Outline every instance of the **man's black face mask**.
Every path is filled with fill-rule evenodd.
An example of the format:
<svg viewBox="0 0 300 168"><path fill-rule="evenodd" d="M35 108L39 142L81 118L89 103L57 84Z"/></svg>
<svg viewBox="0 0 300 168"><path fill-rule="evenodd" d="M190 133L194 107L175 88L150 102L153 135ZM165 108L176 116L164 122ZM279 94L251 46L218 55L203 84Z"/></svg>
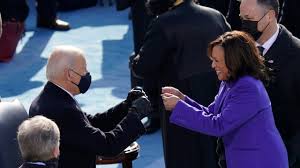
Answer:
<svg viewBox="0 0 300 168"><path fill-rule="evenodd" d="M75 71L71 69L72 71L81 77L79 84L77 84L73 82L72 83L76 85L79 88L80 92L80 93L84 94L89 88L91 84L91 76L89 72L88 72L83 76L82 76L78 73Z"/></svg>
<svg viewBox="0 0 300 168"><path fill-rule="evenodd" d="M259 22L265 17L268 12L263 15L265 16L263 16L257 21L253 21L249 20L241 19L242 23L242 31L246 31L245 32L250 34L254 39L256 42L259 39L263 32L266 28L268 25L266 26L262 32L261 32L257 29L258 25Z"/></svg>

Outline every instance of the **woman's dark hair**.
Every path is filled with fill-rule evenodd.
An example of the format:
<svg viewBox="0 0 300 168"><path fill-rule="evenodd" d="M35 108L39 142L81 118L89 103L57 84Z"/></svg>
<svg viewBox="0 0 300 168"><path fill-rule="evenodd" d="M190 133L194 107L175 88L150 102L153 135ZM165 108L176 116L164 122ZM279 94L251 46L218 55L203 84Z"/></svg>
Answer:
<svg viewBox="0 0 300 168"><path fill-rule="evenodd" d="M239 31L230 31L232 32L227 32L222 35L218 38L209 44L208 51L208 55L211 59L212 55L212 51L215 46L220 46L224 48L224 55L225 63L229 71L230 76L228 80L235 80L245 75L249 75L255 78L266 82L268 79L267 72L264 63L264 58L260 55L258 50L253 39L247 34L243 32Z"/></svg>
<svg viewBox="0 0 300 168"><path fill-rule="evenodd" d="M173 4L177 1L175 0L147 0L146 5L146 7L148 14L152 15L157 16L168 11L169 8L173 6Z"/></svg>

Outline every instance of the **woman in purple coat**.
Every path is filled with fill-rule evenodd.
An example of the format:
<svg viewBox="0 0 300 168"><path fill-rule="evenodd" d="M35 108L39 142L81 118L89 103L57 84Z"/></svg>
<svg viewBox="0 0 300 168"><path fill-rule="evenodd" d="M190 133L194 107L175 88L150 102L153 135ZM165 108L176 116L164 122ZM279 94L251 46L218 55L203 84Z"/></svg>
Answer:
<svg viewBox="0 0 300 168"><path fill-rule="evenodd" d="M219 80L222 81L219 91L214 101L207 107L197 103L182 93L178 89L171 87L166 87L162 88L162 97L166 110L173 111L169 122L188 129L206 134L222 138L225 150L226 164L228 168L288 168L288 161L286 149L279 133L275 125L270 102L268 95L261 80L266 81L267 76L263 62L263 58L259 54L254 41L247 34L237 31L232 31L224 34L210 44L208 50L209 56L212 61L212 68L215 70Z"/></svg>

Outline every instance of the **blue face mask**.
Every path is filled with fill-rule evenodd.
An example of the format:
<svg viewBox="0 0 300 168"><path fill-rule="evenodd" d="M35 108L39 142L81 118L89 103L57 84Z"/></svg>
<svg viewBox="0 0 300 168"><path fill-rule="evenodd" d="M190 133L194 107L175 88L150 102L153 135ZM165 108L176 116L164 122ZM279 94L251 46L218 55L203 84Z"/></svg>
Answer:
<svg viewBox="0 0 300 168"><path fill-rule="evenodd" d="M81 77L79 84L77 84L71 81L74 84L79 88L80 92L80 93L84 94L89 88L91 84L91 76L89 72L88 72L83 76L82 76L78 73L72 69L71 69L72 71Z"/></svg>

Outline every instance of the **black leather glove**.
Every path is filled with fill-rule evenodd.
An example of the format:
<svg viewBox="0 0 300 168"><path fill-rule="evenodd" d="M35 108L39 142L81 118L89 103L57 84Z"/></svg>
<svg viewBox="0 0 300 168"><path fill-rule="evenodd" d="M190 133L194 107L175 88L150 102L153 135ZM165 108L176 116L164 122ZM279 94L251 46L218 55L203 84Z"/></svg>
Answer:
<svg viewBox="0 0 300 168"><path fill-rule="evenodd" d="M131 106L133 101L143 96L147 97L145 93L142 88L142 87L137 86L135 87L129 91L128 95L125 101L128 105L129 107Z"/></svg>
<svg viewBox="0 0 300 168"><path fill-rule="evenodd" d="M145 96L143 96L133 101L131 107L129 108L129 112L132 112L137 114L139 119L141 120L142 119L147 116L148 116L151 111L151 104L147 97Z"/></svg>

